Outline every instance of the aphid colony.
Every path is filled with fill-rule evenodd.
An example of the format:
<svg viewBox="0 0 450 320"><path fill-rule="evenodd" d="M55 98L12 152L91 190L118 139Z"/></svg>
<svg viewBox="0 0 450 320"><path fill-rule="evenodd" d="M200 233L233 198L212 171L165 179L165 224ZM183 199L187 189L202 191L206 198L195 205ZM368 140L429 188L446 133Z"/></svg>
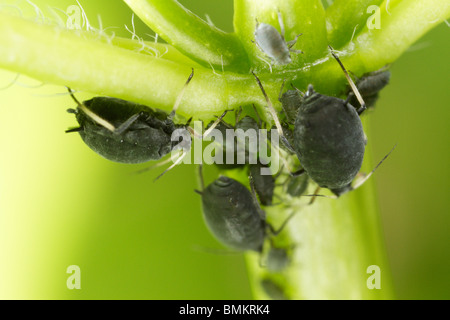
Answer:
<svg viewBox="0 0 450 320"><path fill-rule="evenodd" d="M292 156L297 157L301 166L296 172L289 172L283 186L284 192L291 197L299 197L304 194L310 181L333 192L337 197L357 187L351 185L361 167L364 155L366 140L360 117L367 107L373 106L380 90L389 82L390 71L378 71L362 77L355 85L337 56L330 46L330 53L342 67L351 89L346 100L317 93L310 84L304 93L295 88L283 92L284 82L281 86L279 98L282 107L281 122L257 75L253 74L264 96L285 148ZM184 91L194 75L193 70L180 93L170 114L140 104L109 97L97 97L80 103L69 90L78 107L67 111L75 114L80 127L67 130L67 132L78 132L85 143L94 151L108 160L124 163L140 163L160 159L179 146L179 141L171 141L172 133L178 129L186 129L193 135L206 135L214 129L221 131L228 129L261 129L262 125L249 116L240 117L241 109L237 111L235 125L230 125L223 120L224 113L202 133L196 133L189 125L190 121L180 125L174 122L174 117ZM245 148L246 163L230 167L247 170L249 188L237 180L222 175L207 186L202 183L201 190L197 191L201 196L204 219L210 231L221 243L232 249L242 251L250 250L262 253L265 241L269 239L270 245L265 264L270 272L282 272L290 262L290 248L276 248L271 239L279 234L292 216L288 217L277 230L268 222L262 206L278 205L273 200L277 176L260 174L265 165L258 160L256 164L248 164L249 150ZM299 35L291 42L284 41L284 28L280 13L278 13L281 35L272 25L257 23L255 34L256 45L277 64L288 64L292 61L288 51L299 52L291 49ZM267 280L262 285L276 293L276 285ZM190 141L182 147L185 152L190 148Z"/></svg>

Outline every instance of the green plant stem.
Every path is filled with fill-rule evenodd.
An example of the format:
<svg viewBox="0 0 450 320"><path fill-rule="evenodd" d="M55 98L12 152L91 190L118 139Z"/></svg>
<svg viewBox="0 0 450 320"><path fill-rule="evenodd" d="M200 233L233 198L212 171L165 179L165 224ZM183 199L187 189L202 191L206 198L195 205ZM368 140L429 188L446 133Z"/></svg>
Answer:
<svg viewBox="0 0 450 320"><path fill-rule="evenodd" d="M189 56L190 58L199 62L206 66L211 63L215 68L223 68L226 70L244 70L248 69L248 58L240 43L234 34L226 33L207 23L175 1L171 0L159 1L161 0L124 0L137 15L153 30L169 43L175 46L182 52Z"/></svg>
<svg viewBox="0 0 450 320"><path fill-rule="evenodd" d="M357 34L366 26L366 22L369 16L367 12L367 8L373 5L378 6L382 3L383 0L337 0L326 10L328 38L330 44L337 49L346 44L350 41L352 35Z"/></svg>
<svg viewBox="0 0 450 320"><path fill-rule="evenodd" d="M374 186L374 179L367 181L362 187L337 199L317 198L313 205L308 205L310 197L296 198L286 197L285 193L278 189L282 204L266 209L269 219L275 226L279 226L287 216L293 212L298 212L288 224L285 231L274 239L275 246L286 247L286 243L294 246L290 266L280 273L273 274L260 267L260 257L252 253L247 255L247 264L250 270L252 288L256 299L268 299L267 295L261 287L261 279L270 278L282 287L288 299L394 299L394 295L389 265L385 255L385 248L382 235ZM374 265L380 267L380 289L369 289L367 282L372 273L367 268ZM361 171L368 172L372 169L370 146L370 139L369 146L366 150L364 167ZM316 185L309 187L309 195L315 191ZM320 194L331 195L327 190L321 189Z"/></svg>
<svg viewBox="0 0 450 320"><path fill-rule="evenodd" d="M254 29L254 17L264 17L276 26L276 6L289 8L295 4L304 9L307 1L265 1L236 0L235 28L237 34L224 34L205 24L173 1L132 1L127 1L137 14L174 46L153 45L153 49L168 49L166 57L152 56L126 40L118 38L109 41L92 33L66 30L52 26L37 23L0 13L0 67L36 78L42 81L143 103L153 107L170 110L193 67L195 75L184 95L178 113L206 120L227 110L254 103L263 111L266 103L252 75L248 73L249 56L253 66L258 65L257 58L261 53L251 46ZM280 225L283 218L294 209L299 213L279 239L298 246L294 253L294 263L287 271L274 277L280 281L290 298L392 298L388 269L383 252L373 187L370 182L359 190L345 195L338 200L320 198L311 206L306 205L308 199L286 200L285 205L268 208L268 216L275 225ZM381 4L381 30L368 30L366 25L354 39L354 47L347 43L339 54L346 67L357 76L376 70L394 61L423 34L450 16L450 7L447 0L392 0L387 11L386 1ZM275 108L281 108L277 100L281 82L285 79L303 90L310 83L321 93L342 96L347 88L341 68L325 50L325 24L318 21L319 36L315 39L315 30L307 28L308 23L299 28L306 34L299 49L312 48L308 61L294 61L293 65L268 74L266 66L259 75ZM371 265L379 265L382 273L382 290L368 290L366 268ZM254 255L248 255L250 273L257 297L265 297L257 283L268 272L258 268ZM285 20L289 37L298 32L298 25L289 17ZM312 18L325 21L323 7L316 6ZM293 17L300 17L300 12L292 9ZM198 21L188 26L179 21ZM321 44L314 52L314 40ZM363 169L367 172L373 168L370 164ZM195 42L201 42L204 46L194 47ZM181 53L185 53L189 57L180 58ZM222 72L222 59L225 70L234 70ZM204 35L198 35L199 30L205 31ZM364 159L370 158L370 150Z"/></svg>

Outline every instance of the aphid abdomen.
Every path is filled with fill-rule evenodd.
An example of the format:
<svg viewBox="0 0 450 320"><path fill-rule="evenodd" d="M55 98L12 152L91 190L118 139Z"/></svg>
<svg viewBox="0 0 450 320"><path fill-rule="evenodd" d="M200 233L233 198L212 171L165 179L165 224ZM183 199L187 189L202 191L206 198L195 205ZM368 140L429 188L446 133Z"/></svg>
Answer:
<svg viewBox="0 0 450 320"><path fill-rule="evenodd" d="M262 51L272 59L278 64L282 65L291 63L291 59L289 49L285 41L277 30L272 26L268 24L262 23L258 25L255 34L255 38L256 42Z"/></svg>
<svg viewBox="0 0 450 320"><path fill-rule="evenodd" d="M249 165L249 171L252 178L255 189L256 192L262 205L267 206L272 205L273 195L274 195L275 181L274 177L271 175L261 175L261 168L266 166L259 164Z"/></svg>
<svg viewBox="0 0 450 320"><path fill-rule="evenodd" d="M284 93L283 94L280 99L279 99L282 104L282 106L284 113L285 113L287 122L291 124L294 123L297 116L299 106L300 106L302 99L302 98L297 90L289 90Z"/></svg>
<svg viewBox="0 0 450 320"><path fill-rule="evenodd" d="M167 115L161 111L155 111L146 106L119 99L107 97L96 97L84 102L84 103L91 111L102 116L106 120L117 128L122 124L130 117L137 114L143 115L130 124L128 128L121 134L116 134L94 121L82 111L77 111L77 119L82 129L79 133L84 142L93 150L98 154L107 159L115 162L133 164L146 162L152 160L158 160L171 151L172 146L171 137L171 133L175 129L175 125L171 122L166 121Z"/></svg>
<svg viewBox="0 0 450 320"><path fill-rule="evenodd" d="M108 129L91 122L85 122L83 129L79 133L84 142L94 151L98 154L107 159L116 162L133 164L146 162L152 160L158 160L163 156L171 151L171 143L170 138L160 129L145 127L147 128L128 131L121 135L113 135Z"/></svg>
<svg viewBox="0 0 450 320"><path fill-rule="evenodd" d="M238 250L249 250L260 251L265 237L265 224L260 215L249 190L240 183L233 179L221 176L207 187L202 194L203 213L207 225L209 229L216 238L225 245Z"/></svg>
<svg viewBox="0 0 450 320"><path fill-rule="evenodd" d="M309 176L313 180L321 187L332 189L340 189L349 185L361 168L365 147L365 138L361 122L355 108L338 98L326 96L314 92L311 96L305 97L301 106L295 123L294 138L294 146L301 164Z"/></svg>

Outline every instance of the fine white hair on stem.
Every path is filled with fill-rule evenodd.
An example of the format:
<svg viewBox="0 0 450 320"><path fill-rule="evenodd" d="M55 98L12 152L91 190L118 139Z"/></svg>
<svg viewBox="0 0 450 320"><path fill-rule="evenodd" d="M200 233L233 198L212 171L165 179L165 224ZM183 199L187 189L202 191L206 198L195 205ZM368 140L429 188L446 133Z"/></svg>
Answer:
<svg viewBox="0 0 450 320"><path fill-rule="evenodd" d="M386 0L386 4L385 7L386 11L390 16L391 14L389 11L390 4L390 0Z"/></svg>
<svg viewBox="0 0 450 320"><path fill-rule="evenodd" d="M31 89L35 89L43 87L43 86L47 84L46 83L42 81L35 85L30 85L17 81L17 85L21 86L22 87Z"/></svg>
<svg viewBox="0 0 450 320"><path fill-rule="evenodd" d="M215 69L210 61L208 61L209 64L212 70L215 75L219 76L219 75L215 70Z"/></svg>
<svg viewBox="0 0 450 320"><path fill-rule="evenodd" d="M356 30L359 25L358 23L354 28L353 31L350 41L349 42L351 51L352 50L354 50L355 46L354 42L353 41L356 31Z"/></svg>
<svg viewBox="0 0 450 320"><path fill-rule="evenodd" d="M270 72L271 74L272 72L272 64L263 58L258 56L256 56L257 58L265 63L269 66Z"/></svg>
<svg viewBox="0 0 450 320"><path fill-rule="evenodd" d="M132 30L129 29L127 25L125 25L126 30L131 33L132 37L132 40L135 40L136 37L139 41L141 39L137 36L134 22L134 14L133 12L131 18Z"/></svg>
<svg viewBox="0 0 450 320"><path fill-rule="evenodd" d="M213 27L215 27L215 26L212 20L208 14L205 14L205 17L207 24Z"/></svg>
<svg viewBox="0 0 450 320"><path fill-rule="evenodd" d="M91 26L85 11L84 9L78 0L76 0L77 3L81 10L82 15L83 19L83 23L82 27L86 27L86 30L89 31L96 31L94 30L96 29Z"/></svg>
<svg viewBox="0 0 450 320"><path fill-rule="evenodd" d="M49 6L48 5L48 9L53 17L57 25L61 27L65 27L66 25L66 24L59 14L56 12L62 12L65 16L67 20L68 16L67 13L60 9L55 7Z"/></svg>
<svg viewBox="0 0 450 320"><path fill-rule="evenodd" d="M12 81L5 86L1 87L0 86L0 90L5 90L11 87L16 83L19 78L21 74L19 73L17 73L14 77Z"/></svg>
<svg viewBox="0 0 450 320"><path fill-rule="evenodd" d="M24 16L23 12L21 8L15 5L4 4L0 4L0 8L10 8L14 9L18 12L20 17L24 17Z"/></svg>
<svg viewBox="0 0 450 320"><path fill-rule="evenodd" d="M141 47L134 50L137 52L144 52L148 54L156 57L160 57L161 55L160 51L146 44L143 38L142 38L137 35L135 26L134 21L134 12L131 19L132 27L131 31L127 25L125 25L125 29L132 35L132 40L137 40L141 46Z"/></svg>
<svg viewBox="0 0 450 320"><path fill-rule="evenodd" d="M44 23L46 19L45 16L40 8L35 4L29 0L26 0L26 2L34 8L36 15L35 19L37 20L35 21L39 21L39 20L43 23Z"/></svg>

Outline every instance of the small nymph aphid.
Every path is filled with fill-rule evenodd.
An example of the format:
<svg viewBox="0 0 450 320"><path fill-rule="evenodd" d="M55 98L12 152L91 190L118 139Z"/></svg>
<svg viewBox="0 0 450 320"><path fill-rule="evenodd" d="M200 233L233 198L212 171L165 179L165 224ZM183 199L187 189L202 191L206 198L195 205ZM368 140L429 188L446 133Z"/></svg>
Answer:
<svg viewBox="0 0 450 320"><path fill-rule="evenodd" d="M286 42L285 37L285 32L284 25L281 14L278 10L278 19L280 27L281 35L271 24L261 23L260 24L257 20L255 32L255 42L259 49L269 57L275 64L284 65L288 64L292 62L290 52L298 53L302 53L302 51L291 49L296 43L298 38L301 34L297 35L293 41Z"/></svg>

